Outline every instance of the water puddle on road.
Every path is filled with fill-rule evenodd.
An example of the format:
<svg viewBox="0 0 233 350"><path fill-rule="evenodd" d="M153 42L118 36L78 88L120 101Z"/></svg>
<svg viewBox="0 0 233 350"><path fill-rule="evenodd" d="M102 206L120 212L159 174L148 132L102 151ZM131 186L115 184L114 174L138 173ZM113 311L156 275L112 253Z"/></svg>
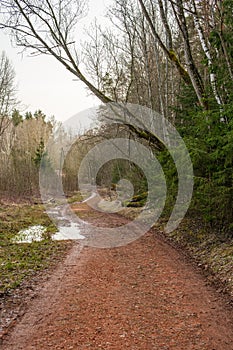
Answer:
<svg viewBox="0 0 233 350"><path fill-rule="evenodd" d="M80 234L80 229L78 225L78 224L70 222L67 226L59 226L59 231L52 235L52 240L56 241L67 240L76 240L85 239L85 237L84 236Z"/></svg>

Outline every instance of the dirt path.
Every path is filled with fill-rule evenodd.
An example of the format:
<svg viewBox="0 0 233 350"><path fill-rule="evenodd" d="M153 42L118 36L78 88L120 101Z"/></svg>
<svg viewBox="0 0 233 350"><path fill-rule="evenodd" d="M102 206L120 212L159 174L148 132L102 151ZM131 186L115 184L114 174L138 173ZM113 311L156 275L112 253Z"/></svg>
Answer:
<svg viewBox="0 0 233 350"><path fill-rule="evenodd" d="M30 302L28 310L12 331L5 338L1 346L1 350L32 350L62 349L93 350L120 350L124 349L139 350L159 350L172 349L187 350L191 349L200 350L233 350L233 314L228 305L198 271L182 255L150 231L142 238L124 247L109 249L95 249L75 244L64 262L60 264L55 272L47 282L41 287L40 296ZM96 223L122 222L122 218L115 215L102 216L92 215L92 220Z"/></svg>

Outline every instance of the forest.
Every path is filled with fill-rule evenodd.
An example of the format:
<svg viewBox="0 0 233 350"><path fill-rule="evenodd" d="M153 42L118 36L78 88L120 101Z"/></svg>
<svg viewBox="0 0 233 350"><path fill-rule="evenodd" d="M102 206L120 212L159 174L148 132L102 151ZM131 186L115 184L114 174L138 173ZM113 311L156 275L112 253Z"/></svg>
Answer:
<svg viewBox="0 0 233 350"><path fill-rule="evenodd" d="M205 0L201 1L165 0L148 1L114 0L106 12L107 24L99 24L97 19L86 32L86 42L78 45L75 36L79 20L87 14L87 5L85 1L11 1L3 0L0 7L1 19L0 28L7 31L18 45L26 49L33 48L37 53L51 55L63 65L66 69L85 84L89 91L98 97L101 103L105 104L113 102L125 104L129 103L147 107L159 113L175 127L182 137L190 154L194 170L194 192L189 212L224 234L230 235L232 230L233 160L233 122L232 118L233 104L233 1ZM6 52L2 52L0 63L0 153L1 161L0 184L1 197L24 199L39 197L38 174L46 143L57 124L55 120L47 117L41 111L21 113L17 100L14 69ZM163 167L169 189L165 213L169 212L174 203L177 192L178 179L174 163L166 148L158 139L145 130L127 124L118 126L119 135L141 141L153 150ZM147 188L143 175L137 167L122 160L107 164L103 169L98 182L105 186L118 181L120 177L127 177L134 183L136 196L146 192ZM99 141L114 136L117 129L101 121L95 128L79 138L72 149L80 159ZM63 170L66 174L64 178L64 187L69 192L78 190L76 178L79 162L73 162L72 154L66 158ZM60 130L59 138L72 138L65 131ZM55 158L46 161L59 163L59 153Z"/></svg>

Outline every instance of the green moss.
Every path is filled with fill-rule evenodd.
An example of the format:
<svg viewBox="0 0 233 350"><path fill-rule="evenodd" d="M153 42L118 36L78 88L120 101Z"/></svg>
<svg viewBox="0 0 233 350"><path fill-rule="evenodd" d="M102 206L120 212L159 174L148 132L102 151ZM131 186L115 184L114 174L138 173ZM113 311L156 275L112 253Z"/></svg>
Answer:
<svg viewBox="0 0 233 350"><path fill-rule="evenodd" d="M71 203L79 202L83 200L83 198L80 192L78 192L76 193L69 198L68 199L68 203L73 204Z"/></svg>
<svg viewBox="0 0 233 350"><path fill-rule="evenodd" d="M127 207L136 207L134 208L142 207L146 204L148 193L149 192L143 192L143 193L133 196L134 197L130 200L132 201L127 201L123 204Z"/></svg>
<svg viewBox="0 0 233 350"><path fill-rule="evenodd" d="M10 206L1 206L0 211L0 293L3 293L10 289L18 287L23 280L37 271L40 271L46 268L64 254L70 245L68 242L53 242L50 238L50 233L56 232L56 228L44 211L44 207L40 205L29 206L25 205L14 205ZM48 236L47 234L44 241L38 242L18 244L12 242L12 238L21 230L27 228L32 225L42 225L47 227Z"/></svg>

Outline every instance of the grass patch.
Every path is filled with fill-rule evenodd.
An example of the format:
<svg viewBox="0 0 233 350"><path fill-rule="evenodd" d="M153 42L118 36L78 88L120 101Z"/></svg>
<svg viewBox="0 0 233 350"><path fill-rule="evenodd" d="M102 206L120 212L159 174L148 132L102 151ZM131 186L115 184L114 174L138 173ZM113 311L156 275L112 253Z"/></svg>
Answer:
<svg viewBox="0 0 233 350"><path fill-rule="evenodd" d="M0 294L7 292L10 289L18 287L24 279L33 274L46 268L60 257L64 255L70 245L69 242L57 242L52 241L49 234L56 232L56 228L44 211L44 207L41 205L35 205L31 206L27 205L1 205L0 210ZM25 243L21 244L13 243L12 240L19 231L34 225L41 225L47 227L47 233L45 238L42 242Z"/></svg>
<svg viewBox="0 0 233 350"><path fill-rule="evenodd" d="M83 198L80 192L78 192L72 195L73 196L68 197L68 200L67 200L69 204L71 204L76 202L80 202L84 199Z"/></svg>

